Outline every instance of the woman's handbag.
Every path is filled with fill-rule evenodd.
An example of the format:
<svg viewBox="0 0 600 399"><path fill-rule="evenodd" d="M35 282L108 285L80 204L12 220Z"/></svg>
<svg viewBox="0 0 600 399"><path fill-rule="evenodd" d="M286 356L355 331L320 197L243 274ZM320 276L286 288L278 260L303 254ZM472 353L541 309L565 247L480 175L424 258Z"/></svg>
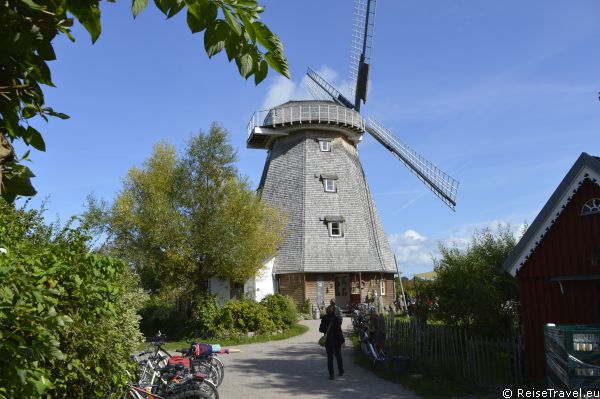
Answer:
<svg viewBox="0 0 600 399"><path fill-rule="evenodd" d="M323 336L319 338L318 343L321 346L325 346L326 344L327 339L329 331L330 331L331 325L334 322L330 322L330 323L326 332Z"/></svg>

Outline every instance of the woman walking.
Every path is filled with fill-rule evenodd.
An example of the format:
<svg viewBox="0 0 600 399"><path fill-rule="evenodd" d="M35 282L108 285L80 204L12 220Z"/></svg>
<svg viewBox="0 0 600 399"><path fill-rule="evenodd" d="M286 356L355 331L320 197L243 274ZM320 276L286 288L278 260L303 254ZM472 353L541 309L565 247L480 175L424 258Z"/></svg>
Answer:
<svg viewBox="0 0 600 399"><path fill-rule="evenodd" d="M329 379L334 380L334 375L333 356L335 355L337 362L339 376L343 376L344 372L343 363L341 353L341 346L345 341L341 328L342 320L341 318L335 315L335 305L329 305L326 310L326 315L321 320L319 331L327 335L325 346L327 353L327 363L329 374Z"/></svg>

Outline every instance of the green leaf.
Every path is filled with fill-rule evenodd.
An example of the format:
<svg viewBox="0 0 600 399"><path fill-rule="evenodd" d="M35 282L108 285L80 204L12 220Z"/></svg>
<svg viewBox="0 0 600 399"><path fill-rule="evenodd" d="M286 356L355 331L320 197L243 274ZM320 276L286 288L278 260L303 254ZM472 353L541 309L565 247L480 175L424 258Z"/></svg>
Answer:
<svg viewBox="0 0 600 399"><path fill-rule="evenodd" d="M275 36L266 25L259 21L252 22L257 41L270 52L277 52L278 50L276 41L274 40Z"/></svg>
<svg viewBox="0 0 600 399"><path fill-rule="evenodd" d="M268 73L268 64L265 60L261 60L261 61L257 63L254 69L255 80L255 84L257 85L263 81L266 77Z"/></svg>
<svg viewBox="0 0 600 399"><path fill-rule="evenodd" d="M243 47L243 45L238 36L232 35L226 40L225 44L225 48L228 60L230 62L240 54L241 50Z"/></svg>
<svg viewBox="0 0 600 399"><path fill-rule="evenodd" d="M167 18L167 19L172 17L181 11L186 5L184 1L180 0L154 0L157 7Z"/></svg>
<svg viewBox="0 0 600 399"><path fill-rule="evenodd" d="M243 14L245 13L239 13L239 16L243 23L246 32L250 38L250 39L254 44L256 41L256 33L254 29L254 27L251 21Z"/></svg>
<svg viewBox="0 0 600 399"><path fill-rule="evenodd" d="M132 13L135 19L136 16L142 11L146 8L148 4L148 0L132 0Z"/></svg>
<svg viewBox="0 0 600 399"><path fill-rule="evenodd" d="M222 9L226 20L229 25L238 36L242 36L242 28L238 20L235 15L234 16L228 8L224 7Z"/></svg>
<svg viewBox="0 0 600 399"><path fill-rule="evenodd" d="M206 51L209 58L218 53L225 47L225 43L231 34L231 29L229 25L223 20L217 19L207 27L206 31L204 35L204 42Z"/></svg>
<svg viewBox="0 0 600 399"><path fill-rule="evenodd" d="M65 357L62 351L57 347L53 347L48 350L50 350L50 354L55 358L59 360L64 360Z"/></svg>
<svg viewBox="0 0 600 399"><path fill-rule="evenodd" d="M287 61L281 56L271 52L267 52L264 57L267 62L268 62L269 66L282 75L290 79L290 74L289 67Z"/></svg>
<svg viewBox="0 0 600 399"><path fill-rule="evenodd" d="M35 1L29 0L21 0L26 6L34 10L38 11L42 11L45 7L39 5L34 2Z"/></svg>
<svg viewBox="0 0 600 399"><path fill-rule="evenodd" d="M180 12L185 6L185 4L182 0L182 2L177 2L174 6L170 8L167 15L167 19L168 19L174 16Z"/></svg>
<svg viewBox="0 0 600 399"><path fill-rule="evenodd" d="M26 167L22 165L14 163L9 163L4 165L4 167L12 167L12 170L3 171L4 175L1 183L0 192L2 197L9 203L13 203L17 196L27 196L25 197L33 196L37 193L30 181L30 177L34 176L32 172Z"/></svg>
<svg viewBox="0 0 600 399"><path fill-rule="evenodd" d="M28 126L21 135L25 143L32 146L36 149L40 151L45 151L45 143L42 136L40 132L30 126Z"/></svg>
<svg viewBox="0 0 600 399"><path fill-rule="evenodd" d="M37 51L41 58L47 61L55 60L56 56L52 45L51 42L47 41L42 41L40 42L39 42L37 47Z"/></svg>
<svg viewBox="0 0 600 399"><path fill-rule="evenodd" d="M256 0L238 0L236 5L239 7L241 6L242 7L255 8L259 5L258 4Z"/></svg>
<svg viewBox="0 0 600 399"><path fill-rule="evenodd" d="M27 374L26 370L18 368L16 368L15 371L19 378L22 385L24 385L26 381L26 374Z"/></svg>
<svg viewBox="0 0 600 399"><path fill-rule="evenodd" d="M175 1L169 0L154 0L156 6L163 14L167 15L169 10L172 6Z"/></svg>
<svg viewBox="0 0 600 399"><path fill-rule="evenodd" d="M187 4L188 7L187 20L188 25L192 33L200 32L206 29L217 18L218 8L214 2L207 0L197 0L195 1L188 1Z"/></svg>
<svg viewBox="0 0 600 399"><path fill-rule="evenodd" d="M38 112L37 104L35 104L23 103L22 109L21 110L21 114L23 118L27 119L31 118L37 114Z"/></svg>
<svg viewBox="0 0 600 399"><path fill-rule="evenodd" d="M253 59L251 55L252 54L246 53L236 57L236 63L238 67L240 73L243 77L247 79L252 73L253 67Z"/></svg>
<svg viewBox="0 0 600 399"><path fill-rule="evenodd" d="M72 13L76 18L86 29L90 33L93 44L97 40L101 32L100 13L97 0L94 0L91 4L83 1L72 1L68 2L68 11Z"/></svg>
<svg viewBox="0 0 600 399"><path fill-rule="evenodd" d="M60 118L61 119L65 120L70 118L69 116L63 113L58 112L54 111L51 107L47 107L42 109L43 112L51 116Z"/></svg>
<svg viewBox="0 0 600 399"><path fill-rule="evenodd" d="M32 74L39 84L40 83L53 87L54 85L51 80L51 73L49 67L41 56L33 56L29 58L31 60L29 64L32 68L33 73Z"/></svg>

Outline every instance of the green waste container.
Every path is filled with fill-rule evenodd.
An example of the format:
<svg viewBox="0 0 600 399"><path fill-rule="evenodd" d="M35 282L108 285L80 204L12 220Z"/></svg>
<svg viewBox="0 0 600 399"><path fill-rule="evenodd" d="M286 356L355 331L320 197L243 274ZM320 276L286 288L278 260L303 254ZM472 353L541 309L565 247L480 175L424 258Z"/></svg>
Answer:
<svg viewBox="0 0 600 399"><path fill-rule="evenodd" d="M582 325L566 325L546 324L544 328L546 364L549 387L562 390L595 389L600 389L600 325L596 324Z"/></svg>

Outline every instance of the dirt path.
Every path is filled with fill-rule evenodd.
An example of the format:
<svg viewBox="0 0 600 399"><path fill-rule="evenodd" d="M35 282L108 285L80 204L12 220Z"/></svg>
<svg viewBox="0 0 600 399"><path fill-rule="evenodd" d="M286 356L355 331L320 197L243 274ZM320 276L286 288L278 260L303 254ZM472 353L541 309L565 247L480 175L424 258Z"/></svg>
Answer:
<svg viewBox="0 0 600 399"><path fill-rule="evenodd" d="M300 322L311 328L307 333L290 339L261 344L240 345L241 353L220 356L225 365L225 378L219 390L221 399L246 398L268 399L281 398L328 398L351 399L374 398L381 399L396 398L419 399L417 395L399 385L380 379L352 362L352 349L348 340L342 351L345 371L345 375L332 381L328 379L325 350L317 344L320 334L318 330L319 320L308 320ZM343 328L345 332L349 332L351 328L350 318L344 318Z"/></svg>

